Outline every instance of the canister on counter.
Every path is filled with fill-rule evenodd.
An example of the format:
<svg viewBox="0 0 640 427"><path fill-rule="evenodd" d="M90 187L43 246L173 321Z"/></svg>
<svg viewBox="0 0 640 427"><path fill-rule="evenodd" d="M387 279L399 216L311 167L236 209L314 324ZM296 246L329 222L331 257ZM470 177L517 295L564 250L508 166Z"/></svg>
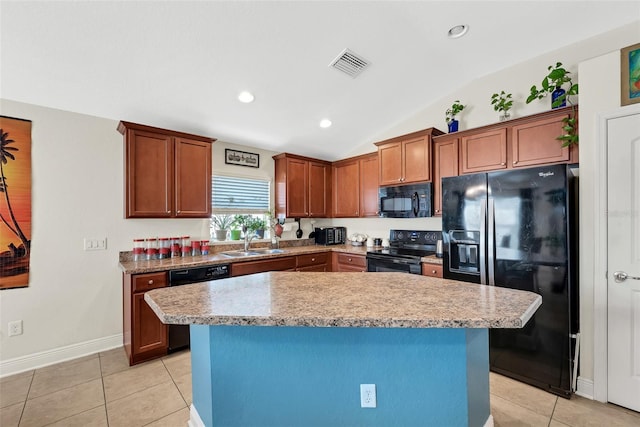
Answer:
<svg viewBox="0 0 640 427"><path fill-rule="evenodd" d="M195 239L191 241L191 256L200 256L201 254L201 247L200 240Z"/></svg>
<svg viewBox="0 0 640 427"><path fill-rule="evenodd" d="M158 248L158 259L165 259L170 257L170 243L169 238L165 237L161 237L160 239L159 237Z"/></svg>
<svg viewBox="0 0 640 427"><path fill-rule="evenodd" d="M208 255L209 253L209 240L203 240L199 243L201 244L200 250L202 255Z"/></svg>
<svg viewBox="0 0 640 427"><path fill-rule="evenodd" d="M145 257L145 240L143 239L133 239L133 260L136 261L140 261L144 259Z"/></svg>
<svg viewBox="0 0 640 427"><path fill-rule="evenodd" d="M181 239L181 255L182 257L186 257L191 255L191 247L190 236L182 236Z"/></svg>
<svg viewBox="0 0 640 427"><path fill-rule="evenodd" d="M171 244L170 248L171 248L170 254L172 258L181 256L181 238L179 237L171 237Z"/></svg>
<svg viewBox="0 0 640 427"><path fill-rule="evenodd" d="M157 238L148 238L144 241L146 241L146 259L148 260L152 260L157 259L158 255L157 248Z"/></svg>

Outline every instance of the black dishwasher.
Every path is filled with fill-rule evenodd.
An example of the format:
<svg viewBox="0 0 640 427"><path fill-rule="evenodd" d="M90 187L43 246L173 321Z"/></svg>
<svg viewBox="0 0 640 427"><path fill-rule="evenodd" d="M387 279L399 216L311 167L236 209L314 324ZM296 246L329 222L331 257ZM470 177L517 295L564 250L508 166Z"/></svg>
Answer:
<svg viewBox="0 0 640 427"><path fill-rule="evenodd" d="M230 277L229 264L218 265L177 270L173 270L169 271L169 286L178 286L226 278ZM168 341L168 351L173 352L184 348L188 348L190 343L189 329L189 325L169 325L168 330L169 334Z"/></svg>

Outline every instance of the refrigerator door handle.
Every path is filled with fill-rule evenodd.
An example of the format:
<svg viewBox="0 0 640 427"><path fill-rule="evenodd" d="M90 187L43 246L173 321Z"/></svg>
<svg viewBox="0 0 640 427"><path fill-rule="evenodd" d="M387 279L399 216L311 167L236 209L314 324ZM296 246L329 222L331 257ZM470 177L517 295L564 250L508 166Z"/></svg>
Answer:
<svg viewBox="0 0 640 427"><path fill-rule="evenodd" d="M488 237L487 241L488 249L487 253L488 269L488 284L495 287L495 250L494 246L495 242L495 203L493 198L489 198L488 203L489 203L488 212Z"/></svg>
<svg viewBox="0 0 640 427"><path fill-rule="evenodd" d="M487 213L486 200L480 206L480 231L479 254L480 278L480 282L482 285L486 285L486 269L485 254L486 232L486 223Z"/></svg>

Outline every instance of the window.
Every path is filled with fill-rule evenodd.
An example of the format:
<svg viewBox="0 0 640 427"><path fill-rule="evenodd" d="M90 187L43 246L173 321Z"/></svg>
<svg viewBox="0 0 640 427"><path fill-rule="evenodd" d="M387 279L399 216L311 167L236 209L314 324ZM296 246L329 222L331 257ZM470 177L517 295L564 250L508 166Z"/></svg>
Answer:
<svg viewBox="0 0 640 427"><path fill-rule="evenodd" d="M242 178L236 177L214 175L212 178L212 214L219 219L226 217L233 217L236 215L247 215L255 219L259 219L265 221L266 229L269 230L269 217L265 214L270 208L270 181L263 179ZM228 238L235 239L239 238L237 232L233 233L216 233L216 227L212 218L211 227L211 236L219 241L223 241ZM262 232L258 232L259 238L263 238Z"/></svg>
<svg viewBox="0 0 640 427"><path fill-rule="evenodd" d="M241 178L225 176L218 176L214 175L212 178L212 213L253 214L263 214L269 209L270 193L270 181L262 179Z"/></svg>

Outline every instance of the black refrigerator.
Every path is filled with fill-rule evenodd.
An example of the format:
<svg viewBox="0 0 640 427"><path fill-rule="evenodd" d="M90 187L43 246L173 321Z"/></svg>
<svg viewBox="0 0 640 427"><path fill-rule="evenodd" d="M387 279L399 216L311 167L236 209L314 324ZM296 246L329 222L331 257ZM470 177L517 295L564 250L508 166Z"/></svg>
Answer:
<svg viewBox="0 0 640 427"><path fill-rule="evenodd" d="M442 179L443 269L444 278L534 292L542 296L542 305L523 329L490 329L489 340L491 370L567 398L571 396L575 337L578 331L577 298L577 217L574 213L577 199L577 182L569 165L549 165L551 166L473 174Z"/></svg>

